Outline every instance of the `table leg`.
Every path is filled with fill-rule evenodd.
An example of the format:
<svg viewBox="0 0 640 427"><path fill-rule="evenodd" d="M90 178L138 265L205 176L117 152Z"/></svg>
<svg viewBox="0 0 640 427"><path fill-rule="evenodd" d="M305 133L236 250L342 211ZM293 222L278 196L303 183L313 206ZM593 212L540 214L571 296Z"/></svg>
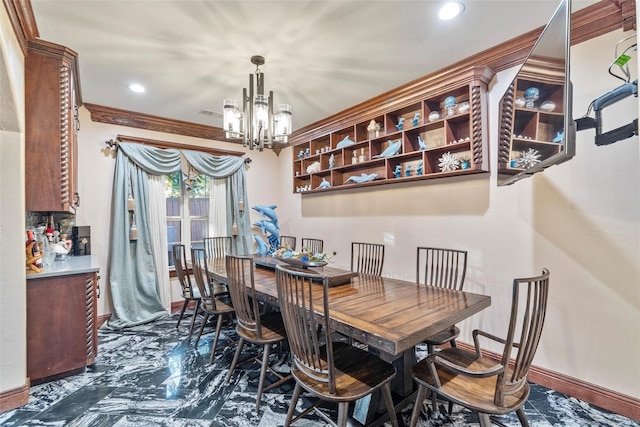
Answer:
<svg viewBox="0 0 640 427"><path fill-rule="evenodd" d="M397 356L391 355L371 347L369 347L369 352L394 365L397 371L396 377L392 380L391 387L393 393L398 396L402 405L412 398L412 394L414 394L414 384L410 374L410 369L415 365L416 361L415 351L412 349L408 350ZM386 408L378 390L374 393L356 401L353 413L353 418L362 424L367 425L375 425L371 423L376 417L376 413L380 414L386 412ZM398 410L401 405L396 405Z"/></svg>
<svg viewBox="0 0 640 427"><path fill-rule="evenodd" d="M414 385L413 380L410 374L410 370L417 362L415 351L413 348L409 349L397 356L369 347L369 352L392 364L396 368L397 372L396 376L392 382L391 387L392 391L403 397L410 395L414 390Z"/></svg>

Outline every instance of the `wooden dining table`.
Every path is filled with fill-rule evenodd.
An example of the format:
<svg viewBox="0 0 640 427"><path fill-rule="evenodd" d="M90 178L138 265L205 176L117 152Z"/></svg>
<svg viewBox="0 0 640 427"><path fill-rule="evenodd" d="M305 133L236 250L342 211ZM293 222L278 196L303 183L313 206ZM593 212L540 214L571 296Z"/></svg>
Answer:
<svg viewBox="0 0 640 427"><path fill-rule="evenodd" d="M333 330L367 345L370 351L394 365L398 371L392 386L393 391L401 396L409 396L413 391L413 382L409 374L410 368L416 363L415 346L434 334L473 315L490 306L490 296L455 290L444 289L391 278L351 273L345 283L329 287L330 324ZM272 257L262 257L256 256L254 274L255 288L260 300L277 308L278 300L274 268L280 261ZM215 280L227 284L227 278L224 258L209 259L208 267ZM315 274L335 276L351 272L330 267L311 268Z"/></svg>

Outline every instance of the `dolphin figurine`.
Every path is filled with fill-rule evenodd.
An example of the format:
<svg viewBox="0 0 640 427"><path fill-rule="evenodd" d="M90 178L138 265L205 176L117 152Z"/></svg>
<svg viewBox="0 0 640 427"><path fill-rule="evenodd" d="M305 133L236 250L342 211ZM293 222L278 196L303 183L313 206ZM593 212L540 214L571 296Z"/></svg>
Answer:
<svg viewBox="0 0 640 427"><path fill-rule="evenodd" d="M262 220L266 217L270 219L277 227L278 225L278 220L276 212L275 214L275 209L278 205L271 205L267 206L263 205L257 205L252 207L252 208L261 214Z"/></svg>
<svg viewBox="0 0 640 427"><path fill-rule="evenodd" d="M336 146L336 148L341 148L346 147L350 145L355 144L355 141L351 140L349 135L348 135L340 141Z"/></svg>
<svg viewBox="0 0 640 427"><path fill-rule="evenodd" d="M403 124L406 119L402 117L398 119L398 124L397 122L396 126L398 130L403 130Z"/></svg>
<svg viewBox="0 0 640 427"><path fill-rule="evenodd" d="M361 183L375 180L377 178L378 174L377 173L367 174L363 173L359 176L355 175L349 177L345 182L346 183L348 182Z"/></svg>
<svg viewBox="0 0 640 427"><path fill-rule="evenodd" d="M397 140L396 143L390 140L388 141L389 145L381 154L370 157L373 158L380 158L389 157L394 155L398 153L401 147L401 140Z"/></svg>
<svg viewBox="0 0 640 427"><path fill-rule="evenodd" d="M419 149L422 150L426 150L427 148L426 141L423 140L420 135L418 135L418 139Z"/></svg>
<svg viewBox="0 0 640 427"><path fill-rule="evenodd" d="M279 242L280 237L278 229L276 225L270 221L262 220L260 220L256 222L252 225L255 226L260 227L264 235L267 232L271 233L272 235L276 237Z"/></svg>
<svg viewBox="0 0 640 427"><path fill-rule="evenodd" d="M317 188L327 188L331 187L331 184L324 178L323 178L321 183L319 184Z"/></svg>
<svg viewBox="0 0 640 427"><path fill-rule="evenodd" d="M268 252L267 243L259 236L254 233L253 232L253 236L256 243L258 247L257 250L257 254L261 256L266 256Z"/></svg>
<svg viewBox="0 0 640 427"><path fill-rule="evenodd" d="M421 115L421 113L420 112L416 112L414 115L413 120L412 118L412 123L414 127L418 126Z"/></svg>

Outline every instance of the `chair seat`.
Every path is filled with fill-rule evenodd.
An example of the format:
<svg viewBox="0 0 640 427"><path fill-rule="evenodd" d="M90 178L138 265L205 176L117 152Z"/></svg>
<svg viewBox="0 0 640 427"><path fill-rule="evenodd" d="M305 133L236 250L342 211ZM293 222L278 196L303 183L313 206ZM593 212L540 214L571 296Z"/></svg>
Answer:
<svg viewBox="0 0 640 427"><path fill-rule="evenodd" d="M190 292L188 291L183 291L182 296L183 298L188 299L199 299L201 298L201 294L198 288L197 287L193 287Z"/></svg>
<svg viewBox="0 0 640 427"><path fill-rule="evenodd" d="M437 346L445 344L457 338L460 334L460 329L454 325L450 327L431 336L423 342L432 345Z"/></svg>
<svg viewBox="0 0 640 427"><path fill-rule="evenodd" d="M274 312L263 315L260 317L262 337L259 339L254 331L245 328L240 324L236 325L236 330L239 335L246 340L261 345L280 342L286 339L286 333L283 321L280 312Z"/></svg>
<svg viewBox="0 0 640 427"><path fill-rule="evenodd" d="M381 385L395 378L396 370L392 365L365 351L345 343L333 342L334 361L336 372L336 394L329 394L327 383L318 381L306 375L292 364L291 374L297 379L299 384L309 392L326 400L335 402L356 400L369 394Z"/></svg>
<svg viewBox="0 0 640 427"><path fill-rule="evenodd" d="M509 413L519 408L526 402L530 392L529 384L525 382L521 388L512 394L505 394L504 406L497 406L494 402L494 396L496 388L496 376L492 376L481 378L454 373L443 367L436 365L437 372L442 386L437 388L430 372L427 359L423 359L411 369L411 374L417 383L437 392L442 397L453 402L482 413L502 415ZM440 354L449 358L455 359L456 363L471 371L485 371L496 365L496 361L483 357L477 358L475 354L455 348L448 348L441 351Z"/></svg>
<svg viewBox="0 0 640 427"><path fill-rule="evenodd" d="M236 311L232 306L219 299L215 299L215 307L212 306L203 301L202 304L204 309L210 313L216 315L222 315Z"/></svg>

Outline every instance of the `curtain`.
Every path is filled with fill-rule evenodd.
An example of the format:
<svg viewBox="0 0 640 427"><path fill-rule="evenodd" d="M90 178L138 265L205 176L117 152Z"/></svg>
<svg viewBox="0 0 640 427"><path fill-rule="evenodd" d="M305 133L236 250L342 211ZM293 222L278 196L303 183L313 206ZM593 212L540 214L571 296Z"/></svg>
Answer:
<svg viewBox="0 0 640 427"><path fill-rule="evenodd" d="M226 184L224 179L211 179L211 190L209 208L209 228L212 232L212 237L222 237L227 236L226 204Z"/></svg>
<svg viewBox="0 0 640 427"><path fill-rule="evenodd" d="M151 225L149 179L149 175L167 175L180 171L180 151L173 149L163 149L137 144L121 142L117 152L112 201L112 218L109 275L109 283L113 305L113 311L110 319L104 326L111 329L119 329L149 322L168 314L162 303L160 292L159 273L156 260L157 244L152 243L158 239ZM135 223L137 227L137 239L130 239L131 224L134 218L127 208L127 200L130 195L135 200Z"/></svg>
<svg viewBox="0 0 640 427"><path fill-rule="evenodd" d="M251 232L250 215L248 211L249 204L246 187L245 158L233 156L217 156L202 152L182 149L182 153L190 164L199 172L209 176L215 180L221 180L225 183L226 201L226 235L232 236L232 252L241 255L246 255L253 252L253 243L251 239ZM232 231L237 227L237 235ZM219 204L219 200L214 201Z"/></svg>
<svg viewBox="0 0 640 427"><path fill-rule="evenodd" d="M166 205L165 191L166 175L149 175L149 201L150 225L155 262L156 261L160 299L163 306L167 312L171 311L172 294L171 289L171 283L169 275L169 263L167 234Z"/></svg>

